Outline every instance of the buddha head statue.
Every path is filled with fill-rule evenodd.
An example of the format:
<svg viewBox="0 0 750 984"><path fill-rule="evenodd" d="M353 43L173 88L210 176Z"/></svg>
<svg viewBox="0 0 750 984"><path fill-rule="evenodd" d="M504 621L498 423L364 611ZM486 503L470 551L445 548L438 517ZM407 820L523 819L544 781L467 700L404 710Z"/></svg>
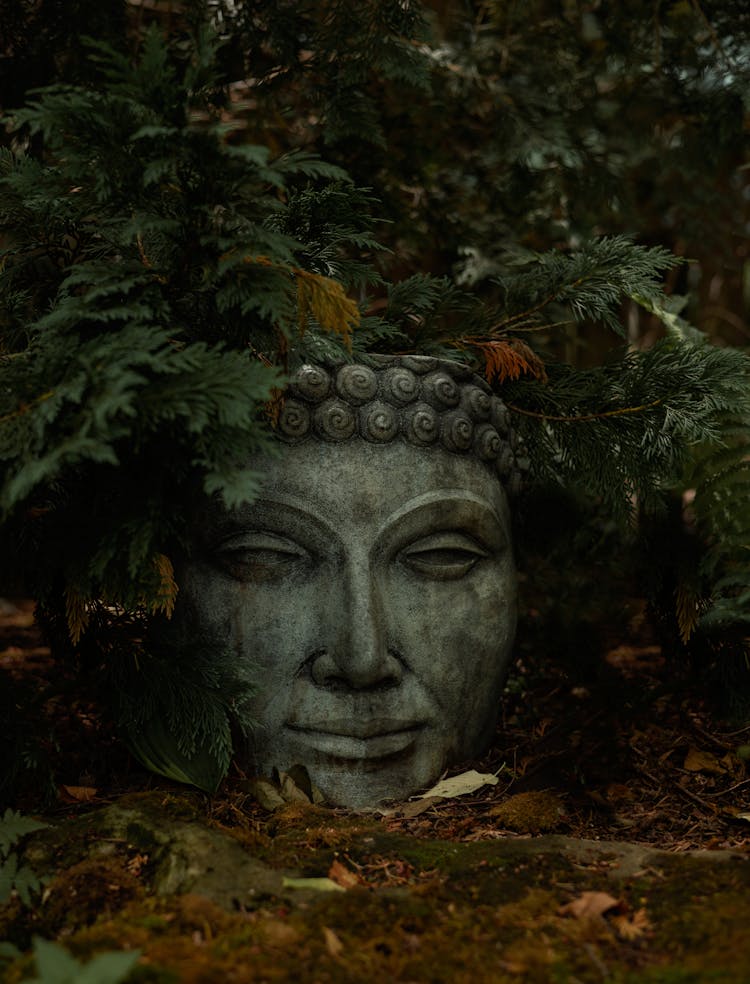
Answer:
<svg viewBox="0 0 750 984"><path fill-rule="evenodd" d="M176 617L185 612L235 673L255 684L248 710L254 724L246 764L257 776L303 764L329 802L359 808L407 796L434 782L448 765L481 754L492 736L516 627L516 575L511 541L508 487L518 480L515 443L505 405L467 368L427 357L381 356L362 364L302 365L287 388L277 427L281 453L251 462L263 478L259 496L245 507L228 511L218 499L206 501L196 514L193 550L179 569L180 599Z"/></svg>

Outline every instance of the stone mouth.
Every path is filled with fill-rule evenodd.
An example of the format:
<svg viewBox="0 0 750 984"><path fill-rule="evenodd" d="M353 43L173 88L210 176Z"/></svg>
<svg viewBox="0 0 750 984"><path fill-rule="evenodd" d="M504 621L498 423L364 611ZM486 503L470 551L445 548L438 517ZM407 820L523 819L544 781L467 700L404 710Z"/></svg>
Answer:
<svg viewBox="0 0 750 984"><path fill-rule="evenodd" d="M406 721L386 719L377 719L361 723L350 721L291 722L286 725L298 741L302 741L306 747L336 759L357 760L386 758L408 752L426 726L425 722Z"/></svg>

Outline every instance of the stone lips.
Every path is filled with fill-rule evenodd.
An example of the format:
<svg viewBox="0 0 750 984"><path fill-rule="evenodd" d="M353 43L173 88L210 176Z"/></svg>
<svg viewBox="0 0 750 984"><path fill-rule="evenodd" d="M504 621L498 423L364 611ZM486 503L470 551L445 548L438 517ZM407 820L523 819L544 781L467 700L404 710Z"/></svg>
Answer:
<svg viewBox="0 0 750 984"><path fill-rule="evenodd" d="M303 365L294 374L288 388L277 425L278 437L292 444L312 438L330 442L342 442L357 436L372 443L385 443L399 438L417 447L438 446L456 454L472 454L495 468L510 494L519 492L529 463L523 452L522 443L511 427L511 414L501 399L494 395L488 384L465 366L426 356L370 356L371 363Z"/></svg>

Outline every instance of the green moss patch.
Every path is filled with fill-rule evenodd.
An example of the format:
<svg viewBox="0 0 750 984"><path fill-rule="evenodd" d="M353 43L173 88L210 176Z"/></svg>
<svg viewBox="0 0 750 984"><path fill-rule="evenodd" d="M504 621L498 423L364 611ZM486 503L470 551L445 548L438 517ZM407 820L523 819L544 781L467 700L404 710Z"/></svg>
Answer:
<svg viewBox="0 0 750 984"><path fill-rule="evenodd" d="M603 979L618 984L745 984L750 977L750 859L743 855L672 855L627 845L574 841L558 837L502 838L466 843L418 839L390 831L374 820L323 809L289 808L273 816L262 835L231 836L194 812L191 819L169 817L149 799L142 810L131 802L101 811L30 837L28 857L56 859L61 836L79 830L67 849L68 866L58 870L37 904L26 910L16 899L0 910L0 926L25 949L32 931L61 941L81 960L107 949L138 948L143 954L129 980L146 984L283 981L316 982L425 981L574 984L599 984ZM281 875L327 879L328 891L285 888ZM20 960L9 969L8 984L21 980L28 961ZM182 877L182 864L193 864L192 882ZM164 890L170 880L189 889ZM257 878L255 895L244 881ZM239 872L237 886L229 884L233 872Z"/></svg>

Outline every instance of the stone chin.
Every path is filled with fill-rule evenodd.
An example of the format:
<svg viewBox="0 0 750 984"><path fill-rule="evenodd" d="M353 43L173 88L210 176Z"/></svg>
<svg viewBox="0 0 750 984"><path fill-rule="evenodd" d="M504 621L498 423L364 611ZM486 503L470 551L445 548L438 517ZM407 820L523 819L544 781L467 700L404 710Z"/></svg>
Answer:
<svg viewBox="0 0 750 984"><path fill-rule="evenodd" d="M510 535L509 506L493 460L484 455L451 451L452 435L423 447L399 435L405 418L412 427L422 402L448 400L448 411L467 394L446 384L432 364L419 385L389 364L380 375L350 370L333 383L329 374L309 373L295 392L304 426L345 428L345 439L318 437L291 444L279 458L251 462L266 477L259 498L246 508L226 512L215 500L197 510L192 554L177 573L181 589L176 619L187 613L231 665L232 675L255 682L257 695L245 706L256 726L246 763L260 775L302 763L330 802L360 808L408 796L434 782L449 764L480 754L491 739L512 645L516 618L516 579ZM411 401L411 417L392 413L396 400ZM471 384L471 397L485 416L491 411L477 395L482 389ZM379 426L388 439L372 440L362 428ZM357 407L358 433L353 429L350 403ZM455 415L439 426L456 427Z"/></svg>

